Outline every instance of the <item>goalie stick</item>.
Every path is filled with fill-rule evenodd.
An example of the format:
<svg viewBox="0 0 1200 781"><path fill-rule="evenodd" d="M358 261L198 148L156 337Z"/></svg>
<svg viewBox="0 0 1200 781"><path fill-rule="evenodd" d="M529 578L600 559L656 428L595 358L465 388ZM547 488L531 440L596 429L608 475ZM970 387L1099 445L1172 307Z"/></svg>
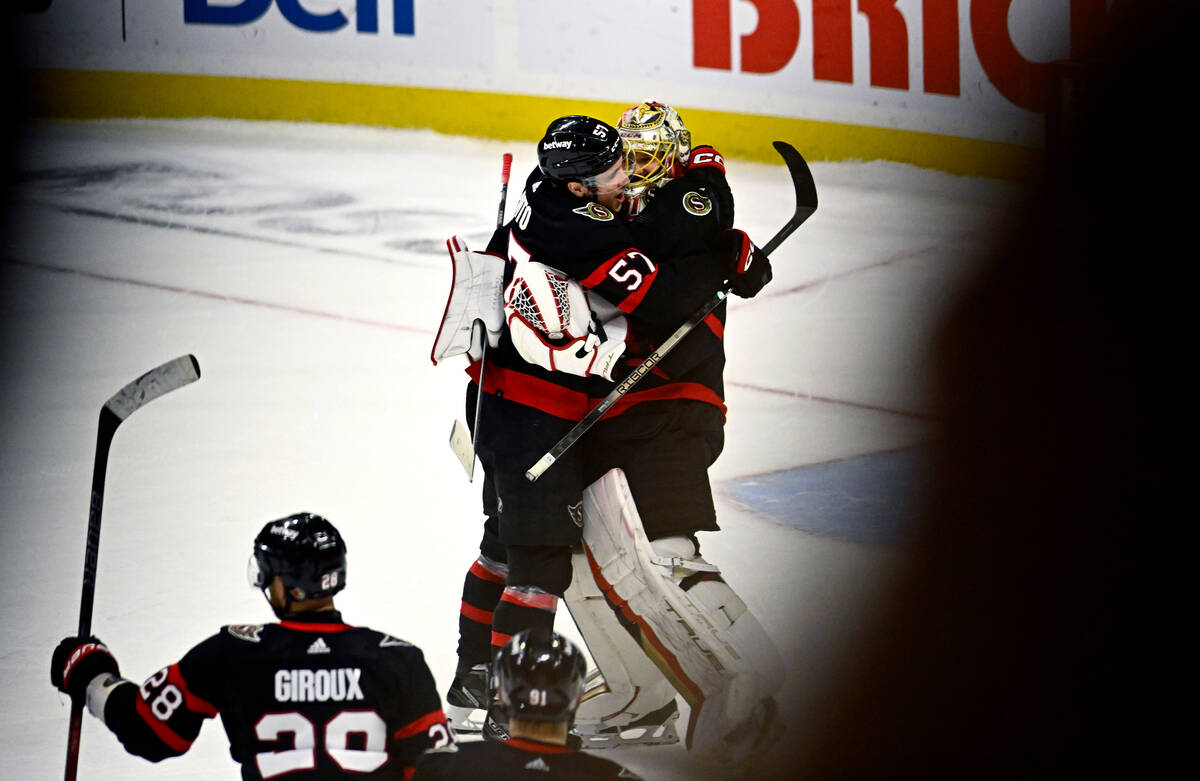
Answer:
<svg viewBox="0 0 1200 781"><path fill-rule="evenodd" d="M671 335L605 397L596 407L591 410L540 459L524 475L531 482L535 481L548 469L645 375L652 371L654 367L714 309L728 297L728 289L719 291ZM818 202L814 179L806 162L793 146L783 141L776 141L772 144L782 157L792 178L796 200L796 208L791 218L762 249L768 256L789 236L815 212Z"/></svg>
<svg viewBox="0 0 1200 781"><path fill-rule="evenodd" d="M467 427L463 422L456 419L452 427L449 442L450 447L466 471L469 482L473 482L473 476L476 454L476 445L481 419L481 403L483 394L481 389L476 399L473 430L468 438ZM510 176L512 157L511 153L504 153L502 160L501 190L497 216L497 228L503 227L508 184ZM476 319L472 326L472 339L477 331L481 342L481 352L478 385L482 389L488 348L487 327L483 321Z"/></svg>
<svg viewBox="0 0 1200 781"><path fill-rule="evenodd" d="M92 618L104 489L110 447L117 429L122 422L140 408L161 396L191 383L200 378L199 364L193 355L188 354L167 362L142 375L125 386L109 399L100 410L90 501L78 629L78 637L85 638L90 635ZM72 702L65 774L66 781L74 781L77 770L83 702Z"/></svg>

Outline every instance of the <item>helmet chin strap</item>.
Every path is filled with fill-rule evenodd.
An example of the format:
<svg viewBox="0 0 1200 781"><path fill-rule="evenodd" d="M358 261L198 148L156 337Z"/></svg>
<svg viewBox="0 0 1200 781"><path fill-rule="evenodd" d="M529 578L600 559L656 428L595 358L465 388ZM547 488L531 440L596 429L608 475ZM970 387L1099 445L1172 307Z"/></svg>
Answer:
<svg viewBox="0 0 1200 781"><path fill-rule="evenodd" d="M284 606L279 606L274 603L269 592L269 587L262 589L264 597L268 603L276 617L281 620L291 613L291 609L292 601L285 588L284 591Z"/></svg>

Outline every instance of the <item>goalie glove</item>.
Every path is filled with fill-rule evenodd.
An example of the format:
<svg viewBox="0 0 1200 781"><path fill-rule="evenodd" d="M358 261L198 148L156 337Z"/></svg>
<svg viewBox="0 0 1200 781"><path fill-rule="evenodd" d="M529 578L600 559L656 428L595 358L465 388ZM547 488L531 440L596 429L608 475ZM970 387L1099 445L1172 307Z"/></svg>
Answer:
<svg viewBox="0 0 1200 781"><path fill-rule="evenodd" d="M596 308L610 310L612 316L602 322L595 317L587 291L577 282L557 271L534 261L527 261L519 265L512 281L505 290L504 311L512 342L523 359L550 371L559 371L583 377L599 376L612 381L613 371L625 349L625 340L628 330L627 321L610 306Z"/></svg>

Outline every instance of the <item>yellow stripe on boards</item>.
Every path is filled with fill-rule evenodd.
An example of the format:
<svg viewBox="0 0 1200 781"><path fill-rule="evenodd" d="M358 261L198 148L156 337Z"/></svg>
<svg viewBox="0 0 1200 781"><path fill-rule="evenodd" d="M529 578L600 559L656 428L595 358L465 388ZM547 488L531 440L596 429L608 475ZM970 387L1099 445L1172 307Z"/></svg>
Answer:
<svg viewBox="0 0 1200 781"><path fill-rule="evenodd" d="M430 129L441 133L499 139L537 141L551 120L564 114L585 114L613 122L642 96L631 96L629 103L414 87L198 75L44 69L25 72L33 117L83 119L123 117L170 118L214 117L256 120L280 120ZM1033 177L1041 160L1040 150L1016 145L927 133L812 120L722 112L675 105L695 137L713 145L727 157L773 163L779 160L770 143L778 138L794 144L810 162L883 159L960 174L1026 180Z"/></svg>

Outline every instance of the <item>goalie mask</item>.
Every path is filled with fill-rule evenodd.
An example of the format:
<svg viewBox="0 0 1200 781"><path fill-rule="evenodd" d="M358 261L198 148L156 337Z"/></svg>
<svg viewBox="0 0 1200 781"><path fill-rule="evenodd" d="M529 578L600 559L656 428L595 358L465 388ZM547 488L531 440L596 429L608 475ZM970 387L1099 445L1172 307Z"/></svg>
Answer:
<svg viewBox="0 0 1200 781"><path fill-rule="evenodd" d="M616 126L626 150L626 169L631 182L626 189L627 195L641 202L647 189L665 184L670 178L677 160L685 159L691 148L691 136L676 110L662 103L648 101L625 110Z"/></svg>

